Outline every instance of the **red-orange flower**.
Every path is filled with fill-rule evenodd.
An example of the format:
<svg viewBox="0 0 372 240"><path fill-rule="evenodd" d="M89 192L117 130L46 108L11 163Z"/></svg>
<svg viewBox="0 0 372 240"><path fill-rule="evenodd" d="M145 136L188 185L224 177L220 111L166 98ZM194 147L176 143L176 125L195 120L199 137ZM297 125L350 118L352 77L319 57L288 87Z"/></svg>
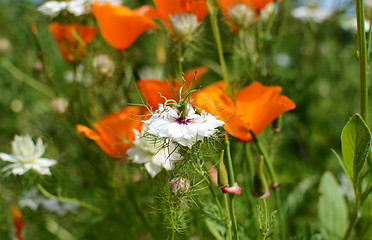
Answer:
<svg viewBox="0 0 372 240"><path fill-rule="evenodd" d="M84 136L95 141L101 148L105 152L109 155L113 157L119 158L123 158L126 154L127 150L131 147L131 142L135 139L134 128L141 132L142 126L142 120L145 120L145 112L143 108L132 106L124 108L121 112L105 116L102 120L94 124L95 131L90 129L87 127L79 124L77 127L78 132Z"/></svg>
<svg viewBox="0 0 372 240"><path fill-rule="evenodd" d="M70 25L66 25L57 23L51 23L49 26L49 30L53 35L57 43L61 53L64 58L68 63L72 63L80 60L83 55L84 55L84 51L85 45L91 42L97 33L97 29L94 27L90 27L74 24Z"/></svg>
<svg viewBox="0 0 372 240"><path fill-rule="evenodd" d="M24 223L24 222L23 218L22 213L18 207L16 206L12 206L10 210L11 210L11 214L13 219L14 226L16 230L15 235L16 236L18 240L24 240L23 236L21 234L23 229Z"/></svg>
<svg viewBox="0 0 372 240"><path fill-rule="evenodd" d="M253 11L258 12L259 12L265 8L267 4L268 4L275 1L273 0L218 0L221 10L227 19L229 19L229 12L231 8L238 4L242 4L250 7ZM279 3L280 0L278 0Z"/></svg>
<svg viewBox="0 0 372 240"><path fill-rule="evenodd" d="M248 3L252 8L253 9L258 12L262 10L266 7L267 4L274 2L274 0L246 0ZM280 0L276 1L278 2L282 1Z"/></svg>
<svg viewBox="0 0 372 240"><path fill-rule="evenodd" d="M279 94L283 89L279 86L264 86L258 82L255 82L244 88L238 93L235 96L235 103L226 93L226 86L224 82L220 81L205 88L195 94L194 97L197 100L196 104L200 109L211 113L219 119L226 122L224 126L225 130L229 132L233 136L244 142L252 141L252 137L249 131L250 129L256 136L260 133L273 121L280 115L285 112L295 108L295 104L288 98Z"/></svg>
<svg viewBox="0 0 372 240"><path fill-rule="evenodd" d="M102 36L109 44L117 50L121 51L125 50L134 43L141 34L150 29L155 29L156 26L152 19L156 14L155 10L148 6L145 6L132 10L126 7L117 5L113 5L109 3L104 3L94 2L93 5L92 11L98 22Z"/></svg>
<svg viewBox="0 0 372 240"><path fill-rule="evenodd" d="M208 13L208 9L205 0L154 0L154 4L155 4L158 11L159 16L162 20L165 25L169 24L170 22L170 18L168 17L178 15L184 13L191 13L197 16L197 18L199 22L203 20L207 15Z"/></svg>
<svg viewBox="0 0 372 240"><path fill-rule="evenodd" d="M144 99L144 102L152 108L152 110L157 110L159 104L163 104L166 100L160 96L163 96L168 99L173 99L178 100L179 94L179 90L182 85L180 82L176 82L169 80L164 81L152 79L144 79L137 82L138 87L141 92ZM195 76L195 80L193 84L197 85L202 76L209 70L205 67L198 67L185 72L184 78L185 80L184 93L188 90ZM197 72L196 77L195 74L195 72Z"/></svg>

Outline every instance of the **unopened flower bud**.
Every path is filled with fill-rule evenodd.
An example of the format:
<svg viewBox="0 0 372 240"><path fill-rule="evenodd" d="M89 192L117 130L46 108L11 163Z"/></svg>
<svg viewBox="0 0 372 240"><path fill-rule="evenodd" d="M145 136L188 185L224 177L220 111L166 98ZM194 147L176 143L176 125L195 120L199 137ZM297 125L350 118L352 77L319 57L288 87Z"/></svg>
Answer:
<svg viewBox="0 0 372 240"><path fill-rule="evenodd" d="M63 114L65 113L67 109L69 104L67 100L65 98L59 97L54 99L53 99L51 103L54 112L56 112L58 114Z"/></svg>
<svg viewBox="0 0 372 240"><path fill-rule="evenodd" d="M254 192L253 193L254 196L259 198L264 199L270 196L270 192L269 192L267 183L263 169L264 159L264 158L265 157L261 156L258 163L254 177L253 182L253 188Z"/></svg>
<svg viewBox="0 0 372 240"><path fill-rule="evenodd" d="M43 64L39 61L35 62L35 63L33 68L35 72L39 73L43 71Z"/></svg>
<svg viewBox="0 0 372 240"><path fill-rule="evenodd" d="M228 15L230 20L237 28L242 29L247 29L250 25L255 19L255 14L253 10L251 8L244 4L237 4L235 5L229 9Z"/></svg>
<svg viewBox="0 0 372 240"><path fill-rule="evenodd" d="M198 20L196 15L189 13L185 13L181 14L178 14L174 16L170 16L171 24L174 32L177 37L181 39L185 39L191 35L199 25Z"/></svg>
<svg viewBox="0 0 372 240"><path fill-rule="evenodd" d="M113 60L107 55L103 54L104 55L99 55L94 58L92 64L99 74L109 77L113 75L115 68L115 64Z"/></svg>
<svg viewBox="0 0 372 240"><path fill-rule="evenodd" d="M0 38L0 54L4 54L9 52L12 48L11 41L10 43L9 39L5 38Z"/></svg>
<svg viewBox="0 0 372 240"><path fill-rule="evenodd" d="M224 156L224 150L222 150L221 155L218 166L218 185L221 187L227 186L228 184L228 174L226 168L226 167L223 160Z"/></svg>
<svg viewBox="0 0 372 240"><path fill-rule="evenodd" d="M178 196L184 194L188 192L190 188L190 181L187 179L181 177L177 177L177 178L172 179L170 183L170 188L172 193L176 196Z"/></svg>
<svg viewBox="0 0 372 240"><path fill-rule="evenodd" d="M10 107L10 108L13 112L17 113L22 111L23 109L23 105L22 101L18 100L20 99L15 99L11 102Z"/></svg>

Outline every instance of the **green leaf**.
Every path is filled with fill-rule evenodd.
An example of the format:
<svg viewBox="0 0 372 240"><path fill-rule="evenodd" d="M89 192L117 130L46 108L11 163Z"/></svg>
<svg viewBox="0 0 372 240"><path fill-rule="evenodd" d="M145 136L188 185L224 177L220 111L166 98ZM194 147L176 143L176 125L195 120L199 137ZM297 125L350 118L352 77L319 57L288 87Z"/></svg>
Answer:
<svg viewBox="0 0 372 240"><path fill-rule="evenodd" d="M320 229L321 233L324 239L342 239L344 233L347 228L348 224L347 207L345 200L340 191L339 185L334 177L330 172L325 172L322 177L319 188L320 197L319 198L318 219L319 217Z"/></svg>
<svg viewBox="0 0 372 240"><path fill-rule="evenodd" d="M225 226L218 222L210 218L205 218L205 222L207 226L207 227L211 233L215 238L217 240L222 240L224 239L223 235L224 236L226 232Z"/></svg>
<svg viewBox="0 0 372 240"><path fill-rule="evenodd" d="M369 152L369 150L371 143L371 134L367 126L359 114L355 114L348 122L344 128L341 135L342 151L343 159L345 163L346 169L351 182L353 183L354 187L358 185L359 180L359 176Z"/></svg>
<svg viewBox="0 0 372 240"><path fill-rule="evenodd" d="M352 178L349 176L349 172L347 170L345 166L345 163L343 161L334 149L331 149L331 150L336 157L338 161L339 164L350 180L350 182Z"/></svg>

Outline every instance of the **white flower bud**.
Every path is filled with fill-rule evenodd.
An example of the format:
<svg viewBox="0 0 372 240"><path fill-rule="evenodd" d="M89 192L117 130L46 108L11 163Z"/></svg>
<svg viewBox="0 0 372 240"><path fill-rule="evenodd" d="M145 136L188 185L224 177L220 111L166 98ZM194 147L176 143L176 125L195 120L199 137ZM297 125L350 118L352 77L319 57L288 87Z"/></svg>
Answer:
<svg viewBox="0 0 372 240"><path fill-rule="evenodd" d="M174 33L181 39L185 39L191 35L199 25L198 21L197 16L191 13L184 13L182 14L178 14L174 16L170 16L171 23Z"/></svg>
<svg viewBox="0 0 372 240"><path fill-rule="evenodd" d="M10 43L9 39L5 38L0 38L0 54L8 53L12 48L11 41Z"/></svg>
<svg viewBox="0 0 372 240"><path fill-rule="evenodd" d="M51 103L53 111L57 113L58 114L63 114L65 113L67 109L69 104L67 100L65 98L59 97L54 99L53 99Z"/></svg>
<svg viewBox="0 0 372 240"><path fill-rule="evenodd" d="M110 77L113 75L115 68L115 64L113 60L107 55L103 54L95 57L92 64L95 69L96 69L98 73L104 76Z"/></svg>
<svg viewBox="0 0 372 240"><path fill-rule="evenodd" d="M250 25L255 19L254 18L255 14L253 10L246 5L244 4L237 4L233 6L233 7L229 9L228 15L230 20L234 25L240 29L247 29Z"/></svg>

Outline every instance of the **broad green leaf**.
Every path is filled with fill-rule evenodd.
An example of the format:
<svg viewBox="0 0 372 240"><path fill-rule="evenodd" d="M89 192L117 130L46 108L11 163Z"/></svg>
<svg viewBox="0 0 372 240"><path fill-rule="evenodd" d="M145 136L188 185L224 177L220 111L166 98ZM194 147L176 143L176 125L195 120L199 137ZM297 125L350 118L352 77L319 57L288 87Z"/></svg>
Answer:
<svg viewBox="0 0 372 240"><path fill-rule="evenodd" d="M324 239L332 239L336 240L342 238L346 229L348 225L347 206L345 200L340 191L339 185L334 177L330 172L325 172L322 177L319 188L320 197L319 198L318 219L319 217L320 229L321 233Z"/></svg>
<svg viewBox="0 0 372 240"><path fill-rule="evenodd" d="M355 114L348 122L344 128L341 135L342 151L343 159L345 163L346 168L349 178L355 187L358 183L359 176L368 154L371 143L371 134L367 126L360 115Z"/></svg>

